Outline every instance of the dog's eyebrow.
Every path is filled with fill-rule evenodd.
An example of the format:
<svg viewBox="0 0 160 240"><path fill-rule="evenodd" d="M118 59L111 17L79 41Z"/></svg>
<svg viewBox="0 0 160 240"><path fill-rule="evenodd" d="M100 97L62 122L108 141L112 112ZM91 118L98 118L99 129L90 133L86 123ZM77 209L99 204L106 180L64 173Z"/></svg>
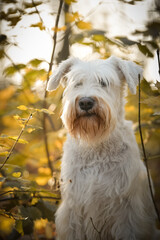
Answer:
<svg viewBox="0 0 160 240"><path fill-rule="evenodd" d="M98 78L99 83L106 82L108 87L110 84L109 85L109 80L105 77L106 78ZM105 80L104 81L104 79L105 79Z"/></svg>
<svg viewBox="0 0 160 240"><path fill-rule="evenodd" d="M83 85L82 81L75 83L74 87L78 87Z"/></svg>

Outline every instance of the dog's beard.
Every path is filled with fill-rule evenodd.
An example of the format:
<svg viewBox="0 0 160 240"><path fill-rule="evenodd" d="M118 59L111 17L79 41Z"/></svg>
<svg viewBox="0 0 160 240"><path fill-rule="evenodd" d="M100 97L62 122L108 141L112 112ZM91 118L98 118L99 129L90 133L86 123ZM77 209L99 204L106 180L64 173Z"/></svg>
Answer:
<svg viewBox="0 0 160 240"><path fill-rule="evenodd" d="M89 110L88 112L84 112L77 110L76 105L75 103L75 106L68 106L68 108L65 115L64 113L62 117L64 123L66 127L69 132L73 137L82 139L84 141L88 142L92 142L92 143L99 139L103 139L103 137L108 135L112 127L113 129L113 123L111 115L111 111L109 106L103 102L99 100L96 106L93 110Z"/></svg>

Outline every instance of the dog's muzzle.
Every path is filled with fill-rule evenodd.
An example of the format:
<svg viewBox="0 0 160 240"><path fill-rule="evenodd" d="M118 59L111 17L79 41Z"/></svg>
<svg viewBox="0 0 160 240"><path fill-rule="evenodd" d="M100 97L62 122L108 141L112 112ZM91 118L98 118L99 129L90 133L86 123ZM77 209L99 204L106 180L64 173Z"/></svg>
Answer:
<svg viewBox="0 0 160 240"><path fill-rule="evenodd" d="M94 107L95 101L93 98L89 97L83 97L79 99L79 103L78 103L81 110L88 111L92 109Z"/></svg>

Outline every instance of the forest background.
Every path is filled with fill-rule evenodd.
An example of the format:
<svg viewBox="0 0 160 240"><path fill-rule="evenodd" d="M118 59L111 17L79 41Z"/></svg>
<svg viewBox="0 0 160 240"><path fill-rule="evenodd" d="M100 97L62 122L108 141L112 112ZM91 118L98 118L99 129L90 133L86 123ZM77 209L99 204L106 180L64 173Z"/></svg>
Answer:
<svg viewBox="0 0 160 240"><path fill-rule="evenodd" d="M66 137L66 131L62 125L60 118L63 89L61 86L55 91L49 94L45 91L46 83L58 63L72 55L87 59L101 58L105 59L114 54L128 60L133 60L144 68L144 78L141 84L141 121L143 138L147 155L149 168L153 179L155 190L155 198L158 209L160 210L160 176L159 172L160 166L160 82L158 52L160 45L160 0L106 0L102 1L80 0L47 0L43 1L37 0L0 0L0 7L0 136L0 239L55 239L54 214L60 201L59 182L59 176L63 144ZM138 95L132 95L128 93L126 108L126 118L132 120L137 141L141 150L141 143L138 128Z"/></svg>

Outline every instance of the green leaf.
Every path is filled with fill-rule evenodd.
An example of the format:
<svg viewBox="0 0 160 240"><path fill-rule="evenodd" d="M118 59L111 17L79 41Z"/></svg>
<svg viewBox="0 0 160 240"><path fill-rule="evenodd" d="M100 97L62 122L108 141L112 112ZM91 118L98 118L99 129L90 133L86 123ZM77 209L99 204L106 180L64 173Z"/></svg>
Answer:
<svg viewBox="0 0 160 240"><path fill-rule="evenodd" d="M54 218L56 210L57 209L55 205L51 205L49 202L40 200L34 205L42 212L42 218L46 219L44 218L46 218L50 221L54 221Z"/></svg>
<svg viewBox="0 0 160 240"><path fill-rule="evenodd" d="M100 35L96 34L94 36L93 34L92 40L97 41L105 41L106 39L104 35L102 35L98 34Z"/></svg>
<svg viewBox="0 0 160 240"><path fill-rule="evenodd" d="M32 8L33 7L38 6L43 3L41 2L43 1L34 1L34 6L33 3L28 1L24 1L23 4L25 7L26 8Z"/></svg>
<svg viewBox="0 0 160 240"><path fill-rule="evenodd" d="M47 73L45 69L35 70L37 69L33 69L31 70L25 74L25 79L27 80L23 82L26 83L26 81L30 83L33 83L38 79L44 76L47 76Z"/></svg>
<svg viewBox="0 0 160 240"><path fill-rule="evenodd" d="M24 234L28 235L33 233L34 225L34 224L33 220L32 220L28 218L28 219L22 221L23 230Z"/></svg>
<svg viewBox="0 0 160 240"><path fill-rule="evenodd" d="M25 68L27 66L24 64L18 64L14 66L11 66L7 67L4 71L4 73L6 76L10 76L14 75L17 71L21 71L20 70Z"/></svg>
<svg viewBox="0 0 160 240"><path fill-rule="evenodd" d="M72 44L76 42L82 42L85 38L89 38L94 36L95 35L101 36L105 36L105 33L107 32L100 30L95 29L91 30L83 31L82 33L78 34L72 34L71 39Z"/></svg>
<svg viewBox="0 0 160 240"><path fill-rule="evenodd" d="M29 61L29 65L30 64L34 67L38 67L43 61L44 60L40 60L35 58L36 59L31 59L33 60Z"/></svg>
<svg viewBox="0 0 160 240"><path fill-rule="evenodd" d="M33 220L40 219L42 216L41 212L37 207L33 206L29 206L25 207L23 205L20 209L22 216L31 219L29 220Z"/></svg>
<svg viewBox="0 0 160 240"><path fill-rule="evenodd" d="M16 73L17 71L17 69L15 67L11 66L9 67L4 70L4 74L6 74L6 76L10 76Z"/></svg>
<svg viewBox="0 0 160 240"><path fill-rule="evenodd" d="M10 15L7 17L7 20L11 23L9 25L13 27L14 26L21 20L21 16L19 15L20 16Z"/></svg>
<svg viewBox="0 0 160 240"><path fill-rule="evenodd" d="M133 45L138 43L135 41L133 41L125 37L117 37L115 38L119 40L125 45L132 46Z"/></svg>
<svg viewBox="0 0 160 240"><path fill-rule="evenodd" d="M19 234L20 233L22 236L24 234L23 229L23 227L22 220L16 220L15 224L15 228Z"/></svg>
<svg viewBox="0 0 160 240"><path fill-rule="evenodd" d="M143 44L139 43L137 45L139 49L145 56L149 57L153 57L154 56L152 52L150 51L146 45L141 45Z"/></svg>

